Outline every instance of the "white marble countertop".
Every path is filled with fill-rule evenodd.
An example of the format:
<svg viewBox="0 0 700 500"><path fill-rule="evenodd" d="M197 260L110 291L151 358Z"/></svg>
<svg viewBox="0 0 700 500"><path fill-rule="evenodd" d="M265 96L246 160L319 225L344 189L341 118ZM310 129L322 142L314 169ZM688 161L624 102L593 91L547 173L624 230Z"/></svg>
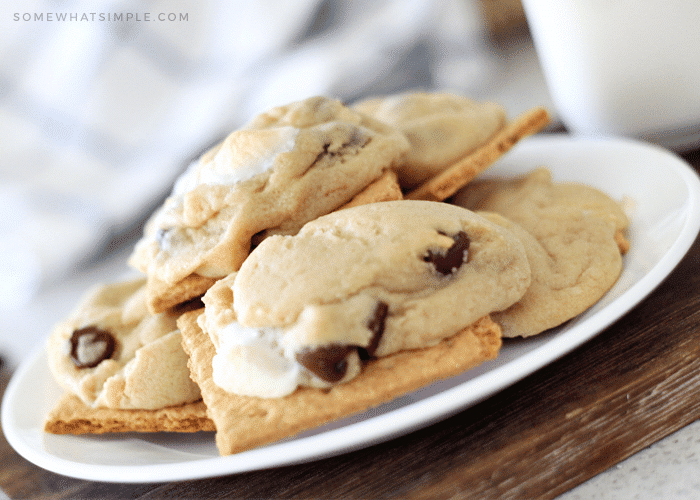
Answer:
<svg viewBox="0 0 700 500"><path fill-rule="evenodd" d="M696 421L656 443L564 494L559 496L557 500L595 500L600 499L633 500L661 499L668 500L690 500L700 498L700 421Z"/></svg>

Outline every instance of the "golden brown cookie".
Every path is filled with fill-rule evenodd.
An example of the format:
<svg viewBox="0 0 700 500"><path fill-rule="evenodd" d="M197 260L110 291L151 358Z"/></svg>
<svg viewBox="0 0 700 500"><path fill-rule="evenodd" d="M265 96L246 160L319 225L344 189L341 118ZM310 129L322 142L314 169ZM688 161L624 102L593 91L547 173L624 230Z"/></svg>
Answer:
<svg viewBox="0 0 700 500"><path fill-rule="evenodd" d="M481 215L509 230L523 242L531 268L532 284L523 297L511 307L492 316L502 327L504 337L531 336L559 325L583 312L598 301L616 282L622 270L622 252L628 245L620 246L620 238L629 223L619 203L592 187L571 183L554 183L548 170L540 168L523 177L507 180L478 181L470 185L453 198L455 203L478 210Z"/></svg>
<svg viewBox="0 0 700 500"><path fill-rule="evenodd" d="M197 320L202 311L193 311L182 316L178 322L183 335L183 345L190 358L189 363L193 378L200 386L209 416L216 425L216 444L221 455L229 455L274 442L353 414L361 412L438 380L457 375L495 357L501 345L500 328L488 318L483 318L458 334L430 348L401 352L387 357L370 360L360 375L348 383L334 386L330 389L301 388L286 397L265 399L238 395L226 392L214 383L212 377L212 360L215 354L215 348L208 336L200 329Z"/></svg>
<svg viewBox="0 0 700 500"><path fill-rule="evenodd" d="M270 234L293 234L307 222L343 206L394 167L408 148L408 142L400 132L378 121L354 111L335 100L317 97L272 109L256 117L244 127L234 132L191 166L177 182L172 194L151 218L129 261L131 265L146 274L150 282L148 303L154 313L170 307L180 291L199 294L207 284L206 279L216 280L236 271L253 247ZM179 297L184 301L197 295Z"/></svg>
<svg viewBox="0 0 700 500"><path fill-rule="evenodd" d="M479 174L485 170L523 138L538 132L548 124L550 119L547 111L543 108L535 108L523 114L507 124L483 145L464 158L458 161L405 195L405 199L419 199L433 201L444 201L470 182Z"/></svg>
<svg viewBox="0 0 700 500"><path fill-rule="evenodd" d="M385 356L403 350L427 347L453 335L489 313L505 309L522 297L530 283L530 270L522 243L507 231L468 210L444 203L402 200L370 204L334 212L308 223L296 236L270 236L252 252L239 271L217 282L202 299L206 307L200 327L211 337L217 351L213 366L215 383L229 392L262 397L279 397L295 391L298 386L326 387L353 379L362 368L362 359Z"/></svg>
<svg viewBox="0 0 700 500"><path fill-rule="evenodd" d="M190 380L187 365L187 358L181 346L181 336L176 323L177 313L150 314L145 305L145 279L137 279L97 286L87 293L74 312L56 326L48 341L47 352L49 367L58 384L68 392L76 395L88 407L122 409L145 409L152 410L200 400L199 388Z"/></svg>
<svg viewBox="0 0 700 500"><path fill-rule="evenodd" d="M489 102L477 102L462 96L446 93L407 92L383 97L369 98L354 104L353 108L395 127L407 136L411 146L402 163L396 167L400 185L405 189L413 188L433 177L482 146L506 125L506 113L502 106Z"/></svg>

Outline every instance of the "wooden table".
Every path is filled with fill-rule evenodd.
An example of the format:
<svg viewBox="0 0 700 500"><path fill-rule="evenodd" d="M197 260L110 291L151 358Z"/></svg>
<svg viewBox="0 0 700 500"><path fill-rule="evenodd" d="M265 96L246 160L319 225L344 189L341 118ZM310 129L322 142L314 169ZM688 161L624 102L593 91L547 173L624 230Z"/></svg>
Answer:
<svg viewBox="0 0 700 500"><path fill-rule="evenodd" d="M198 498L400 498L437 500L444 498L497 499L552 498L568 490L700 417L700 300L700 241L696 241L678 267L648 298L620 320L577 350L481 403L433 425L382 444L316 462L213 479L171 483L129 485L96 483L63 477L40 469L19 456L0 438L0 487L10 498L100 498L107 499ZM684 155L697 171L700 167L700 150ZM10 376L5 369L0 377L2 391Z"/></svg>

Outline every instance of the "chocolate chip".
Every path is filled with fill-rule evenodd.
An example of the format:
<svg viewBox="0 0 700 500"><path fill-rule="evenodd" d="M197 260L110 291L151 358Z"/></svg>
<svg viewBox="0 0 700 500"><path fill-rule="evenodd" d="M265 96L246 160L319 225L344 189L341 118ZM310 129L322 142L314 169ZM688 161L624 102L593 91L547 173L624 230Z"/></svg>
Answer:
<svg viewBox="0 0 700 500"><path fill-rule="evenodd" d="M253 235L251 238L250 252L252 252L267 236L267 231L265 230L261 230Z"/></svg>
<svg viewBox="0 0 700 500"><path fill-rule="evenodd" d="M307 169L308 170L313 167L320 168L324 168L332 166L336 161L345 162L345 156L355 155L359 153L361 149L367 146L371 141L371 137L367 135L358 128L353 128L346 141L339 146L335 146L330 142L324 143L322 151L319 152L317 156Z"/></svg>
<svg viewBox="0 0 700 500"><path fill-rule="evenodd" d="M388 312L388 305L383 301L378 302L373 315L367 326L373 335L368 346L364 348L359 349L360 358L366 360L374 356L384 331L386 319Z"/></svg>
<svg viewBox="0 0 700 500"><path fill-rule="evenodd" d="M361 132L359 128L354 128L351 135L346 142L342 144L341 148L341 152L345 152L348 150L356 148L355 153L360 149L366 147L371 141L371 137L367 136L366 134Z"/></svg>
<svg viewBox="0 0 700 500"><path fill-rule="evenodd" d="M89 326L74 331L70 339L71 349L70 353L75 366L80 369L85 368L92 368L96 366L105 359L109 359L114 353L116 346L116 341L112 334L95 326Z"/></svg>
<svg viewBox="0 0 700 500"><path fill-rule="evenodd" d="M452 237L454 241L452 246L444 252L434 252L430 249L423 258L424 261L432 263L437 271L444 275L454 273L464 263L468 260L468 251L470 244L470 240L465 232L461 231Z"/></svg>
<svg viewBox="0 0 700 500"><path fill-rule="evenodd" d="M311 349L305 349L296 354L296 360L303 366L318 377L326 382L333 383L340 381L346 374L348 366L347 357L358 348L346 345L331 344L327 346L322 346Z"/></svg>
<svg viewBox="0 0 700 500"><path fill-rule="evenodd" d="M323 151L319 152L317 156L307 169L307 171L312 168L320 164L330 153L329 154L330 143L325 143L323 146Z"/></svg>
<svg viewBox="0 0 700 500"><path fill-rule="evenodd" d="M162 228L158 228L154 236L160 250L169 252L174 250L185 241L187 237L182 227L173 226L172 227Z"/></svg>
<svg viewBox="0 0 700 500"><path fill-rule="evenodd" d="M203 308L204 304L202 300L202 296L196 297L183 302L176 305L171 308L170 311L173 314L181 315L181 314Z"/></svg>

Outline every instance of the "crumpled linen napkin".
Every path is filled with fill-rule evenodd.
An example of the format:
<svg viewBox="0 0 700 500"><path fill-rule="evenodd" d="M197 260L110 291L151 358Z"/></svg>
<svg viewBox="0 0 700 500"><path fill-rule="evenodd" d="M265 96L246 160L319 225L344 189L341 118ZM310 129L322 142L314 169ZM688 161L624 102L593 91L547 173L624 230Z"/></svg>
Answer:
<svg viewBox="0 0 700 500"><path fill-rule="evenodd" d="M467 0L302 0L137 2L129 1L36 1L4 1L0 10L0 296L0 308L15 308L31 301L43 287L69 276L103 245L141 218L166 194L192 154L269 107L320 94L349 100L411 88L447 88L467 93L487 83L489 56L483 49L482 26L475 6Z"/></svg>

